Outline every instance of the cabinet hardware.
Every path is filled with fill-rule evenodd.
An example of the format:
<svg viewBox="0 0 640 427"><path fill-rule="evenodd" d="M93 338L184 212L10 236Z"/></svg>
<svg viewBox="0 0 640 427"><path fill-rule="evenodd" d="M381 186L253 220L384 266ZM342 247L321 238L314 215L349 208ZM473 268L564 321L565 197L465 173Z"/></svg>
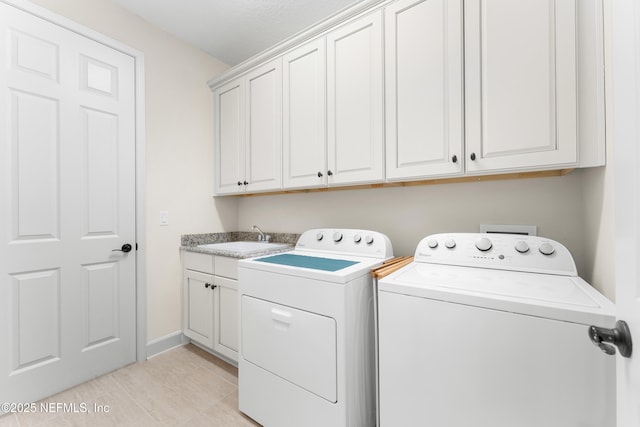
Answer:
<svg viewBox="0 0 640 427"><path fill-rule="evenodd" d="M476 155L475 153L471 153L470 158L473 161L477 160L476 159Z"/></svg>
<svg viewBox="0 0 640 427"><path fill-rule="evenodd" d="M453 163L457 163L457 159L458 160L456 155L453 155L451 160L452 160Z"/></svg>
<svg viewBox="0 0 640 427"><path fill-rule="evenodd" d="M334 173L330 170L328 170L327 174L328 176L332 176L333 174Z"/></svg>
<svg viewBox="0 0 640 427"><path fill-rule="evenodd" d="M317 175L319 178L323 177L322 171L321 173L320 170L317 174Z"/></svg>

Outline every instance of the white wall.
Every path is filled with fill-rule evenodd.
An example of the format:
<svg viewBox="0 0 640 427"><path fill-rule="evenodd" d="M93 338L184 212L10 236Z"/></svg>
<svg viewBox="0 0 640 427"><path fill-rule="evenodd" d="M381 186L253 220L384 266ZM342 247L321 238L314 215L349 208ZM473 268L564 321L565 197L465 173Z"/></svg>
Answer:
<svg viewBox="0 0 640 427"><path fill-rule="evenodd" d="M212 95L206 81L229 67L209 55L186 44L152 26L108 0L32 0L32 2L130 46L144 53L145 65L147 220L147 337L149 341L181 330L181 288L182 276L179 253L180 234L214 232L237 229L237 202L233 199L213 199L213 123ZM160 210L169 211L170 226L160 227L158 223Z"/></svg>

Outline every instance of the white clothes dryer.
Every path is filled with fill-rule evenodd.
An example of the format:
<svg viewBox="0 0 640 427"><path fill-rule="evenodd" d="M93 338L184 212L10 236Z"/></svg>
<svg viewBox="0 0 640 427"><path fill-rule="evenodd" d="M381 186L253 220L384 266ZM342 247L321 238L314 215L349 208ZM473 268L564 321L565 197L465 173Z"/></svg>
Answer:
<svg viewBox="0 0 640 427"><path fill-rule="evenodd" d="M379 372L379 414L381 427L409 426L460 427L615 427L615 358L600 351L590 342L588 330L589 324L613 329L615 322L613 304L578 276L574 262L568 250L558 242L538 237L512 235L456 234L429 235L418 244L413 263L378 281Z"/></svg>
<svg viewBox="0 0 640 427"><path fill-rule="evenodd" d="M292 252L239 261L240 327L239 358L239 409L265 427L371 427L375 425L375 381L374 312L371 270L393 256L391 244L386 236L375 231L344 229L313 229L302 234Z"/></svg>

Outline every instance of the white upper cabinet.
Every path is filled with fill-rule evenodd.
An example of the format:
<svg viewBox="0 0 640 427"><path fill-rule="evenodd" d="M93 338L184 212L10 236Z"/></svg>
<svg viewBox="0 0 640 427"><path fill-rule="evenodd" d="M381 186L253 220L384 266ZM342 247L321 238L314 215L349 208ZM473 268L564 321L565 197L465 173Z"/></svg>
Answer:
<svg viewBox="0 0 640 427"><path fill-rule="evenodd" d="M327 185L326 100L326 62L325 39L320 38L302 46L284 55L282 60L283 68L283 183L285 189L322 187Z"/></svg>
<svg viewBox="0 0 640 427"><path fill-rule="evenodd" d="M466 0L465 5L466 147L466 166L468 172L474 172L546 169L575 165L577 161L577 104L576 29L577 13L575 0Z"/></svg>
<svg viewBox="0 0 640 427"><path fill-rule="evenodd" d="M463 19L462 0L400 0L385 7L386 148L386 177L391 180L409 179L462 174L464 170L463 133Z"/></svg>
<svg viewBox="0 0 640 427"><path fill-rule="evenodd" d="M282 85L280 58L254 69L242 77L234 80L214 90L215 128L215 156L216 160L215 183L215 195L276 190L281 189L282 177Z"/></svg>
<svg viewBox="0 0 640 427"><path fill-rule="evenodd" d="M246 86L245 96L246 120L246 168L245 175L247 192L251 192L281 189L282 179L282 79L280 58L263 65L252 71L245 76Z"/></svg>
<svg viewBox="0 0 640 427"><path fill-rule="evenodd" d="M541 171L605 165L604 0L365 0L234 68L209 83L215 95L216 195L221 195L453 177Z"/></svg>
<svg viewBox="0 0 640 427"><path fill-rule="evenodd" d="M384 180L383 102L382 10L378 10L330 32L326 35L327 45L327 75L328 185L343 185L356 183L377 182Z"/></svg>
<svg viewBox="0 0 640 427"><path fill-rule="evenodd" d="M239 78L232 81L214 90L215 130L215 195L239 193L244 190L245 163L244 96L244 90L243 79Z"/></svg>

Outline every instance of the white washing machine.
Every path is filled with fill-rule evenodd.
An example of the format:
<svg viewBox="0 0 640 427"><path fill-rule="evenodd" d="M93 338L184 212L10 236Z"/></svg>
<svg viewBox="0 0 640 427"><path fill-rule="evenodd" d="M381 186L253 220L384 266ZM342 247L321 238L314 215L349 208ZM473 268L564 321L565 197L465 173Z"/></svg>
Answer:
<svg viewBox="0 0 640 427"><path fill-rule="evenodd" d="M371 270L393 256L390 240L384 235L375 231L344 229L316 229L303 232L293 252L239 261L240 327L239 360L239 409L265 427L370 427L375 425L376 410L375 406L374 315Z"/></svg>
<svg viewBox="0 0 640 427"><path fill-rule="evenodd" d="M438 234L423 239L417 247L414 262L378 282L379 370L379 414L381 427L409 426L454 427L615 427L615 358L600 351L589 340L588 325L613 328L615 323L613 304L578 276L570 252L559 243L539 237L485 234Z"/></svg>

